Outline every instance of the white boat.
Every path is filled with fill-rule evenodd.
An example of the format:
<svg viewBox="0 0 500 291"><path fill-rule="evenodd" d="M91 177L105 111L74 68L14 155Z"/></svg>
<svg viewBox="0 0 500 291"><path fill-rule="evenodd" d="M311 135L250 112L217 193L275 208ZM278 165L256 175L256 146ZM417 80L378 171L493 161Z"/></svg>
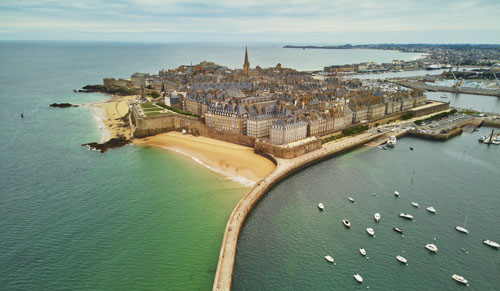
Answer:
<svg viewBox="0 0 500 291"><path fill-rule="evenodd" d="M456 274L452 275L452 278L456 281L466 285L469 286L468 281L462 276L460 276Z"/></svg>
<svg viewBox="0 0 500 291"><path fill-rule="evenodd" d="M418 203L416 202L411 202L411 205L418 208L420 207Z"/></svg>
<svg viewBox="0 0 500 291"><path fill-rule="evenodd" d="M354 277L356 280L357 281L360 283L364 282L363 281L363 278L360 276L362 275L356 274L355 273Z"/></svg>
<svg viewBox="0 0 500 291"><path fill-rule="evenodd" d="M348 199L349 201L354 203L355 201L352 197L348 197Z"/></svg>
<svg viewBox="0 0 500 291"><path fill-rule="evenodd" d="M442 95L439 97L444 99L449 97L448 96L443 94L444 95Z"/></svg>
<svg viewBox="0 0 500 291"><path fill-rule="evenodd" d="M394 191L394 195L397 197L400 197L400 195L398 191Z"/></svg>
<svg viewBox="0 0 500 291"><path fill-rule="evenodd" d="M366 250L364 248L360 248L359 250L362 255L365 256L366 256Z"/></svg>
<svg viewBox="0 0 500 291"><path fill-rule="evenodd" d="M375 236L375 232L374 232L373 228L366 228L367 233L372 236Z"/></svg>
<svg viewBox="0 0 500 291"><path fill-rule="evenodd" d="M320 203L317 205L320 210L324 210L324 206L323 203Z"/></svg>
<svg viewBox="0 0 500 291"><path fill-rule="evenodd" d="M457 226L456 229L457 231L468 234L468 230L463 227L459 226Z"/></svg>
<svg viewBox="0 0 500 291"><path fill-rule="evenodd" d="M431 207L426 208L427 210L428 211L432 213L436 213L436 212L435 208L431 206Z"/></svg>
<svg viewBox="0 0 500 291"><path fill-rule="evenodd" d="M400 213L399 216L407 219L413 220L413 216L409 214Z"/></svg>
<svg viewBox="0 0 500 291"><path fill-rule="evenodd" d="M344 225L350 229L351 227L351 226L350 222L346 219L345 218L342 220Z"/></svg>
<svg viewBox="0 0 500 291"><path fill-rule="evenodd" d="M396 257L398 261L407 265L408 263L407 264L407 259L400 255L399 255Z"/></svg>
<svg viewBox="0 0 500 291"><path fill-rule="evenodd" d="M497 243L493 241L489 240L483 240L483 243L494 248L498 248L496 249L500 248L500 245Z"/></svg>
<svg viewBox="0 0 500 291"><path fill-rule="evenodd" d="M402 234L403 232L403 230L402 229L398 227L394 227L393 230Z"/></svg>
<svg viewBox="0 0 500 291"><path fill-rule="evenodd" d="M436 245L432 244L426 244L425 247L427 249L430 251L435 252L433 253L437 253L438 249Z"/></svg>
<svg viewBox="0 0 500 291"><path fill-rule="evenodd" d="M325 255L325 259L329 262L334 264L335 266L336 264L334 260L334 258L329 255L327 255L326 257Z"/></svg>
<svg viewBox="0 0 500 291"><path fill-rule="evenodd" d="M375 221L380 222L378 221L382 218L381 217L380 213L375 213L374 216Z"/></svg>
<svg viewBox="0 0 500 291"><path fill-rule="evenodd" d="M386 143L388 147L395 147L395 146L397 142L396 137L394 136L390 136Z"/></svg>

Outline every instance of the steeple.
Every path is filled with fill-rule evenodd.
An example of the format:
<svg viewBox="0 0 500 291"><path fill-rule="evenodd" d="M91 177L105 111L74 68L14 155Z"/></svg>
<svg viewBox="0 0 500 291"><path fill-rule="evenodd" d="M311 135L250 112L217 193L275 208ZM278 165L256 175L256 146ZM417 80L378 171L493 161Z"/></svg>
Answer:
<svg viewBox="0 0 500 291"><path fill-rule="evenodd" d="M248 60L248 56L247 47L245 49L245 58L243 68L243 74L247 76L249 75L250 65Z"/></svg>

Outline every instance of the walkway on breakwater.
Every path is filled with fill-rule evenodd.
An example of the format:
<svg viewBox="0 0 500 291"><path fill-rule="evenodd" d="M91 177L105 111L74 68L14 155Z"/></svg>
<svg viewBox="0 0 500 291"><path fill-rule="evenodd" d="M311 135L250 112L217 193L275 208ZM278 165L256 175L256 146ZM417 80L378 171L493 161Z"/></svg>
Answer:
<svg viewBox="0 0 500 291"><path fill-rule="evenodd" d="M214 291L224 290L229 291L231 287L235 259L239 234L247 217L253 208L264 194L275 184L288 176L301 169L329 157L351 150L385 134L386 133L368 132L359 135L345 138L325 144L319 149L300 156L293 159L277 159L277 166L272 173L258 183L242 198L233 211L228 221L224 234L217 268L213 288Z"/></svg>

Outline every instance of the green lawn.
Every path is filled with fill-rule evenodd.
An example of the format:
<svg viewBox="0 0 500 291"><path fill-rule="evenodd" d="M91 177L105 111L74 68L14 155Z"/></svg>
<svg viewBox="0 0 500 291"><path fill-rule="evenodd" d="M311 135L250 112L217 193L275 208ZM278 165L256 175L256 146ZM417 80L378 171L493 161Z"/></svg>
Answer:
<svg viewBox="0 0 500 291"><path fill-rule="evenodd" d="M146 116L149 117L157 116L161 115L166 116L171 114L173 113L167 112L155 111L151 111L147 112L145 111Z"/></svg>
<svg viewBox="0 0 500 291"><path fill-rule="evenodd" d="M144 109L146 109L157 108L158 110L158 106L154 105L150 103L141 103L141 107Z"/></svg>

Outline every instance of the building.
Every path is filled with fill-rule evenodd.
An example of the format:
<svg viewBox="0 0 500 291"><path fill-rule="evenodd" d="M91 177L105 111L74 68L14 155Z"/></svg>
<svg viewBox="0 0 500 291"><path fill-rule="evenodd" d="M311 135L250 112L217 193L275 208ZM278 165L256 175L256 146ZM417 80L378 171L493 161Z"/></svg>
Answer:
<svg viewBox="0 0 500 291"><path fill-rule="evenodd" d="M271 125L270 132L270 139L271 143L278 144L285 144L302 139L306 138L307 134L307 124L302 120L298 118L288 118L290 119L279 120L275 122Z"/></svg>
<svg viewBox="0 0 500 291"><path fill-rule="evenodd" d="M245 76L249 76L250 70L250 65L248 60L248 56L247 47L245 49L245 58L243 68L243 73Z"/></svg>
<svg viewBox="0 0 500 291"><path fill-rule="evenodd" d="M207 126L216 130L238 134L246 135L247 127L248 112L243 104L235 102L223 102L221 103L213 103L208 106L205 116L205 123Z"/></svg>

